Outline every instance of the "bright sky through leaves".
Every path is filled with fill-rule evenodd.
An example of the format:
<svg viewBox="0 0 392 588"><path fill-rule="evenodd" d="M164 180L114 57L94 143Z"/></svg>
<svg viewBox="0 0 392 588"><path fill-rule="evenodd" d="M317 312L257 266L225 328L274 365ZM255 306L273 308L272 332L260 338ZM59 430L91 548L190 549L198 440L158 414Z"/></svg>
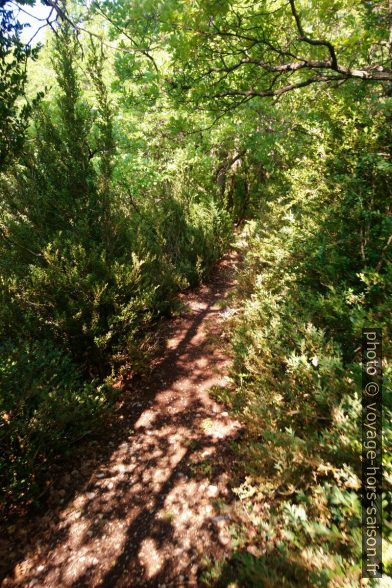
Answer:
<svg viewBox="0 0 392 588"><path fill-rule="evenodd" d="M19 7L12 3L9 3L13 6L16 15L20 23L27 25L24 29L21 35L23 42L28 43L34 37L31 44L35 45L40 42L43 42L48 28L47 26L43 27L45 19L49 16L51 8L40 3L37 3L33 6L27 6Z"/></svg>

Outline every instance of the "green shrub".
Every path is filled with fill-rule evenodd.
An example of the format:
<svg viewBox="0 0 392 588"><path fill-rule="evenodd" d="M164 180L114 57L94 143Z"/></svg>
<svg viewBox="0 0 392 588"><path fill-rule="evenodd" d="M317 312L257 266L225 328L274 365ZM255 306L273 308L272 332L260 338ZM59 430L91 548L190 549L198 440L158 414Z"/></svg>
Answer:
<svg viewBox="0 0 392 588"><path fill-rule="evenodd" d="M120 145L111 98L104 82L105 66L102 49L90 39L87 59L83 63L90 73L90 88L79 79L78 69L82 59L79 42L70 24L63 23L51 44L50 54L56 79L55 98L42 100L35 112L23 152L0 176L1 201L0 206L0 340L16 342L1 347L1 438L2 448L1 473L6 500L37 495L43 468L57 452L67 451L79 436L90 430L100 414L110 406L101 382L124 365L133 372L143 367L142 342L155 320L172 312L177 291L198 284L227 246L231 233L231 218L215 201L208 172L209 159L195 148L193 154L196 172L183 162L172 166L170 145L164 145L168 159L161 164L159 155L140 158L138 151L131 159L131 169L126 168L129 157L115 151ZM188 153L185 147L173 155L179 160Z"/></svg>
<svg viewBox="0 0 392 588"><path fill-rule="evenodd" d="M386 138L383 114L369 122L366 108L358 107L357 117L363 117L369 127L365 136L358 122L347 121L340 130L324 137L324 157L314 165L309 151L303 155L302 164L288 169L283 184L279 176L272 180L259 222L251 222L246 230L247 250L238 290L243 312L235 324L233 342L235 356L233 369L234 389L219 394L245 424L245 438L237 447L245 480L235 491L251 519L253 537L240 525L235 531L239 549L251 543L254 555L240 556L226 567L226 572L237 568L238 578L246 585L274 585L282 560L276 557L277 549L286 562L289 585L297 585L299 572L305 586L357 586L361 575L361 398L361 331L364 326L382 327L383 339L385 388L384 399L384 519L388 519L391 508L390 484L392 476L390 458L392 409L389 385L391 370L388 360L391 349L391 262L388 240L391 225L386 195L390 193L391 167L383 155ZM385 524L384 537L387 546L391 529ZM282 195L279 190L289 182L292 190ZM265 567L266 557L271 566L269 572Z"/></svg>
<svg viewBox="0 0 392 588"><path fill-rule="evenodd" d="M69 447L91 431L104 411L110 404L113 398L113 391L105 385L89 384L84 381L80 370L69 355L48 341L36 342L15 341L0 346L0 474L2 492L1 501L6 503L32 497L39 491L41 480L51 458L67 451Z"/></svg>

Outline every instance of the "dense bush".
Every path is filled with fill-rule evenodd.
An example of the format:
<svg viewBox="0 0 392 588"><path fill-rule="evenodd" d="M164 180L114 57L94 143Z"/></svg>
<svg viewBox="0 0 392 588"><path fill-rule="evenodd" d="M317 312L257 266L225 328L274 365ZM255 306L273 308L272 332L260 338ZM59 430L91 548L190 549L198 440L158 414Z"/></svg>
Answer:
<svg viewBox="0 0 392 588"><path fill-rule="evenodd" d="M388 98L370 120L368 105L355 104L355 117L343 123L339 109L329 109L330 122L323 128L312 127L318 141L309 141L302 156L280 176L271 179L260 220L249 223L246 231L247 251L239 285L241 316L236 322L233 343L235 355L233 374L236 387L220 395L241 418L246 428L245 437L237 449L246 479L236 491L252 522L253 537L240 526L234 530L239 554L220 571L222 586L231 579L241 580L239 585L333 585L356 586L361 575L361 397L361 330L364 326L381 327L383 332L385 369L384 422L384 520L388 520L391 507L390 483L392 474L388 452L392 443L390 388L391 315L389 311L392 267L388 243L391 225L389 210L392 165L386 155L390 138L385 121L389 114ZM386 548L390 526L384 525ZM252 555L240 551L250 543ZM290 191L281 190L289 183Z"/></svg>
<svg viewBox="0 0 392 588"><path fill-rule="evenodd" d="M231 217L216 202L208 175L187 168L178 175L166 144L161 145L159 155L166 149L164 161L155 160L154 149L148 151L140 168L133 164L142 157L139 148L134 149L129 168L120 152L122 131L116 127L112 96L105 83L105 62L101 46L91 41L85 43L87 54L83 62L90 75L91 85L83 90L78 71L82 58L79 42L71 25L64 24L53 40L51 55L57 86L55 98L42 100L36 109L23 152L1 176L2 201L1 216L3 238L0 244L0 272L1 294L0 325L1 348L0 427L2 450L1 464L3 496L7 502L39 493L40 470L47 468L48 460L74 443L80 433L93 429L99 414L110 406L113 395L107 380L125 363L132 372L144 362L139 353L132 357L152 322L171 312L177 291L198 283L227 246L231 231ZM195 165L203 167L202 158L192 145ZM184 157L181 148L174 157Z"/></svg>
<svg viewBox="0 0 392 588"><path fill-rule="evenodd" d="M0 412L2 419L0 430L0 480L4 499L8 501L36 496L41 489L43 469L47 469L51 458L64 453L70 447L91 431L105 409L109 408L113 395L110 388L97 382L86 383L83 378L80 368L71 360L70 356L54 346L52 341L38 341L29 343L25 340L1 345L0 351Z"/></svg>

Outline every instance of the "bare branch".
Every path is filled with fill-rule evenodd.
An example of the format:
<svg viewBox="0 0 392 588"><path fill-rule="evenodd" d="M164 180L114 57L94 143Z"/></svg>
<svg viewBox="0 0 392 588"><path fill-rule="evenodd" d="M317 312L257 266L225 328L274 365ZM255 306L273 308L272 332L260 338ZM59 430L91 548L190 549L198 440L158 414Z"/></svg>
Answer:
<svg viewBox="0 0 392 588"><path fill-rule="evenodd" d="M114 46L110 44L103 40L102 36L87 29L80 25L75 23L58 4L57 0L46 0L47 4L52 7L52 11L55 11L58 18L69 23L76 32L83 32L92 37L96 38L106 47L114 51L118 51L126 54L143 53L147 58L147 50L143 48L134 47L130 48L120 47ZM48 17L47 19L45 19L47 23L51 28L54 33L57 33L53 27L53 23L57 20L51 21L50 22ZM150 55L149 57L151 60L152 58ZM50 15L53 13L51 11Z"/></svg>
<svg viewBox="0 0 392 588"><path fill-rule="evenodd" d="M296 62L279 64L275 65L255 59L249 58L245 58L230 66L217 67L211 68L204 73L200 78L204 78L214 74L223 74L218 83L227 77L231 73L243 66L252 65L259 67L269 73L293 73L302 70L325 70L332 69L330 61L316 60L304 60ZM340 74L342 79L357 78L362 80L379 81L392 81L392 71L381 67L372 67L360 69L351 69L340 66L335 71Z"/></svg>
<svg viewBox="0 0 392 588"><path fill-rule="evenodd" d="M315 83L326 82L332 82L341 80L345 78L338 75L329 76L321 75L320 76L316 76L275 89L261 90L262 91L254 90L248 90L244 91L236 90L230 90L216 94L211 98L217 98L234 97L238 96L251 98L260 97L278 97L290 91L305 87Z"/></svg>
<svg viewBox="0 0 392 588"><path fill-rule="evenodd" d="M328 48L330 54L331 60L330 67L335 70L338 70L338 66L336 53L334 48L332 44L328 41L324 40L315 40L310 38L304 31L301 21L300 17L296 9L295 2L294 0L289 0L290 5L293 16L295 20L298 31L300 35L299 39L311 45L316 46L324 46Z"/></svg>

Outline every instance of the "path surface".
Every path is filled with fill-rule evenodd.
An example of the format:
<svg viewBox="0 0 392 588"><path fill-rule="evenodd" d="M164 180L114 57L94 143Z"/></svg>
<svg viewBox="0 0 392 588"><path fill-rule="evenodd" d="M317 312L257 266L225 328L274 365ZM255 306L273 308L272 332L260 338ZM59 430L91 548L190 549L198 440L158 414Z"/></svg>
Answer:
<svg viewBox="0 0 392 588"><path fill-rule="evenodd" d="M163 338L165 350L150 374L124 392L122 404L112 428L108 426L93 456L88 453L61 481L61 489L51 493L47 512L26 524L25 528L16 530L9 556L15 561L2 586L71 587L200 586L199 576L206 554L216 558L229 549L228 520L217 513L217 500L228 495L226 470L230 465L229 439L237 435L239 427L207 393L212 386L223 386L230 361L222 332L224 312L220 303L233 286L238 255L231 253L218 264L209 283L181 297L188 309L181 317L168 321L164 329Z"/></svg>

